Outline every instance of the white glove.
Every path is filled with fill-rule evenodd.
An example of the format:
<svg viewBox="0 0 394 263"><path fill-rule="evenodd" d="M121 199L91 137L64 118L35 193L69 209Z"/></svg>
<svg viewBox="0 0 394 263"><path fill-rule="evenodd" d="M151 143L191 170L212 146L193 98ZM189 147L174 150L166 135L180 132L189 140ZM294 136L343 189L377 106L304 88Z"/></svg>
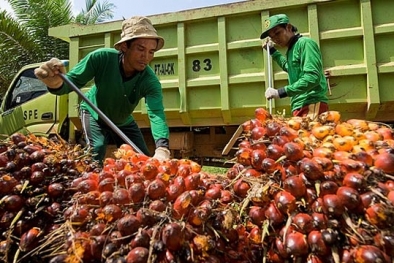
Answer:
<svg viewBox="0 0 394 263"><path fill-rule="evenodd" d="M270 38L266 38L266 39L267 40L263 41L262 46L266 51L268 49L266 48L270 48L274 47L274 43L273 40L272 42Z"/></svg>
<svg viewBox="0 0 394 263"><path fill-rule="evenodd" d="M157 149L156 147L155 153L153 157L154 158L155 158L160 161L162 161L170 159L170 153L169 149L168 149L164 147L158 147Z"/></svg>
<svg viewBox="0 0 394 263"><path fill-rule="evenodd" d="M268 99L277 98L279 98L279 94L278 90L277 90L273 88L268 88L265 93L265 97Z"/></svg>
<svg viewBox="0 0 394 263"><path fill-rule="evenodd" d="M63 64L60 60L56 58L52 58L52 59L44 63L38 68L36 68L34 72L37 78L41 80L48 88L56 89L62 86L63 82L62 78L57 74L62 73L67 73Z"/></svg>

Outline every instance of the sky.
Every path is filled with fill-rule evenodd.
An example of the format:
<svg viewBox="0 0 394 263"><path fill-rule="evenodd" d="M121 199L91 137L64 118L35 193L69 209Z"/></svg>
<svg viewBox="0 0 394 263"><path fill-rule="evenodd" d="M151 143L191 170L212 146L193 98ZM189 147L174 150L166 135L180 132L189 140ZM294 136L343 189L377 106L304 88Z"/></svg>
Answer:
<svg viewBox="0 0 394 263"><path fill-rule="evenodd" d="M111 20L119 20L130 17L136 15L141 15L145 16L164 13L173 12L190 9L217 5L236 2L240 2L243 0L145 0L141 1L131 0L108 0L106 1L112 3L117 7L114 10L114 16ZM76 13L85 7L85 0L72 0L73 6L73 11ZM10 7L6 0L0 0L0 9L10 11Z"/></svg>

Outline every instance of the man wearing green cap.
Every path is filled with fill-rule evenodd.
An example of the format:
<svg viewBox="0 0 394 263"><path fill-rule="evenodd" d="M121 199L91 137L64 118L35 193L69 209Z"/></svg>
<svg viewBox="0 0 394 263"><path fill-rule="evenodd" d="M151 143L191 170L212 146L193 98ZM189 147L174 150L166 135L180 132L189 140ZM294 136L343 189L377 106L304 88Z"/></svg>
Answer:
<svg viewBox="0 0 394 263"><path fill-rule="evenodd" d="M328 110L328 102L327 93L328 87L323 68L321 52L316 42L310 38L304 37L297 33L297 28L291 24L288 17L284 14L280 14L269 17L264 23L265 30L261 35L260 39L270 38L262 45L266 50L268 47L273 59L282 69L288 73L289 85L276 89L269 87L264 94L267 99L291 97L291 109L293 116L308 116L313 120L321 113ZM281 47L287 47L287 51L285 56L275 49L270 40Z"/></svg>
<svg viewBox="0 0 394 263"><path fill-rule="evenodd" d="M161 49L164 44L164 39L158 35L150 20L146 17L136 16L123 21L121 39L113 46L116 48L101 48L91 52L66 74L67 78L79 88L84 87L89 81L94 80L94 84L85 96L96 106L145 154L149 156L149 152L141 132L131 114L142 98L144 98L151 126L152 134L156 144L156 149L153 157L162 161L170 158L169 143L169 132L164 112L162 90L160 82L149 65L154 57L155 52ZM90 106L86 102L81 102L80 109L80 116L86 141L98 161L102 161L105 156L107 142L112 138L119 147L123 142L121 138L113 132ZM66 72L64 66L58 58L54 58L42 64L35 72L36 76L46 84L50 92L57 95L67 94L72 91L58 74Z"/></svg>

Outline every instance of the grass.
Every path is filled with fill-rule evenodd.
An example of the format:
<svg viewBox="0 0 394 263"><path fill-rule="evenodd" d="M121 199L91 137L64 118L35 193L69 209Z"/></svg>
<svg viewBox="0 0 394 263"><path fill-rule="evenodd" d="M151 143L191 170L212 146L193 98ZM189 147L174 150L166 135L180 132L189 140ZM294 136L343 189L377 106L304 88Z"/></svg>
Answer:
<svg viewBox="0 0 394 263"><path fill-rule="evenodd" d="M220 174L225 175L227 173L228 169L228 168L219 167L211 166L203 166L202 168L202 172L203 171L209 174Z"/></svg>

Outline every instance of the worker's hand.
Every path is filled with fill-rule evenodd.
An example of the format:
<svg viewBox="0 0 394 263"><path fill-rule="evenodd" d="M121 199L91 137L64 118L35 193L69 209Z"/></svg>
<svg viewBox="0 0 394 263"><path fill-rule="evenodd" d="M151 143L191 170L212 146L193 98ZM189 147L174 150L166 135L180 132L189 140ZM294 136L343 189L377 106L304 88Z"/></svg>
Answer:
<svg viewBox="0 0 394 263"><path fill-rule="evenodd" d="M266 38L265 41L264 39L262 45L263 49L267 50L267 47L271 48L270 49L274 47L274 43L273 40L272 42L270 38Z"/></svg>
<svg viewBox="0 0 394 263"><path fill-rule="evenodd" d="M170 153L169 149L168 149L164 147L158 147L157 149L156 147L155 153L153 157L154 158L155 158L160 161L162 161L170 159Z"/></svg>
<svg viewBox="0 0 394 263"><path fill-rule="evenodd" d="M277 98L279 98L279 94L278 90L277 90L273 88L268 88L265 93L265 97L268 99Z"/></svg>
<svg viewBox="0 0 394 263"><path fill-rule="evenodd" d="M57 74L62 73L67 73L63 64L60 60L56 58L52 58L52 59L44 63L38 68L36 68L34 72L37 78L41 80L48 88L55 89L59 88L63 85L63 81L59 75Z"/></svg>

